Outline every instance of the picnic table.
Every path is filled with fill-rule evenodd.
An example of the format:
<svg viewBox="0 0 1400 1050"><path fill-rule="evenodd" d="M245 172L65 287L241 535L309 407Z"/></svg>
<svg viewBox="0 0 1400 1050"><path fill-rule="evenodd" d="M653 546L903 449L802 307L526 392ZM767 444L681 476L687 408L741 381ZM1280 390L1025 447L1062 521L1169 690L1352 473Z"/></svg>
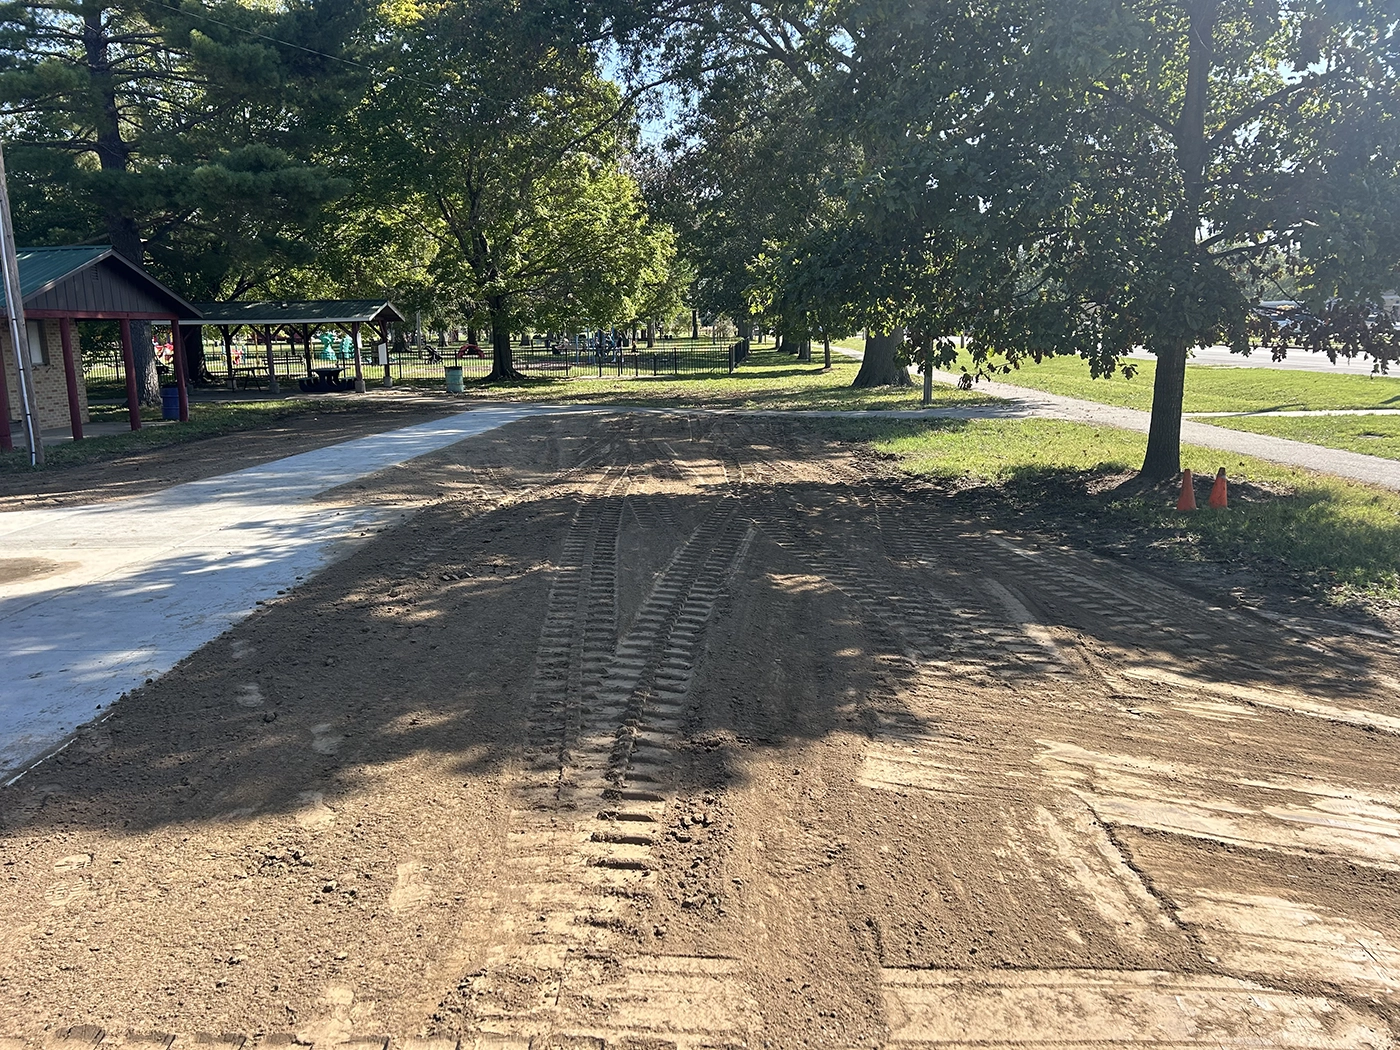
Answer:
<svg viewBox="0 0 1400 1050"><path fill-rule="evenodd" d="M348 390L354 383L349 380L344 380L340 377L344 371L344 366L323 366L313 368L309 376L301 380L299 385L303 391L308 392L324 391L329 392Z"/></svg>
<svg viewBox="0 0 1400 1050"><path fill-rule="evenodd" d="M266 367L259 365L251 366L235 366L233 370L235 381L241 380L244 390L251 384L255 384L261 391L263 382L267 375Z"/></svg>

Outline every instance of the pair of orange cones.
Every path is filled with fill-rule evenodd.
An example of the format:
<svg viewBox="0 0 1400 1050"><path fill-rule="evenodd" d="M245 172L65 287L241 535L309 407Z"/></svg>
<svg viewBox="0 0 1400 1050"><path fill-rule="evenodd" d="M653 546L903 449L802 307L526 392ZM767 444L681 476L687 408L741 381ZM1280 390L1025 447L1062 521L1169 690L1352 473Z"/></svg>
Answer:
<svg viewBox="0 0 1400 1050"><path fill-rule="evenodd" d="M1215 509L1222 509L1228 506L1226 471L1222 466L1218 471L1208 498L1208 507ZM1183 472L1181 493L1177 505L1177 511L1193 511L1197 509L1192 471L1188 469Z"/></svg>

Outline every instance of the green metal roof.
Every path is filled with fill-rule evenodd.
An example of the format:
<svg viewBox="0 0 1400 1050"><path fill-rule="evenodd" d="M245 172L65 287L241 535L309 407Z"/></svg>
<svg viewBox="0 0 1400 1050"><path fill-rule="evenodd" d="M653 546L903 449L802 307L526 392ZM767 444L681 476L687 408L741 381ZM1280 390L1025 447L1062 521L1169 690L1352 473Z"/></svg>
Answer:
<svg viewBox="0 0 1400 1050"><path fill-rule="evenodd" d="M365 323L382 320L403 322L407 319L387 300L335 300L196 303L194 308L200 313L200 321L185 323L209 325L247 325L254 326L296 324L314 325L358 322Z"/></svg>
<svg viewBox="0 0 1400 1050"><path fill-rule="evenodd" d="M55 284L71 274L97 262L114 251L111 246L73 246L42 248L22 248L17 250L20 281L21 302ZM0 302L8 303L3 296L3 286L0 286Z"/></svg>
<svg viewBox="0 0 1400 1050"><path fill-rule="evenodd" d="M153 278L145 270L122 257L109 245L20 248L16 251L20 280L21 302L31 308L36 301L43 307L43 297L79 273L103 263L105 270L123 286L140 295L168 301L180 316L193 316L195 312L189 303ZM90 303L88 308L79 305L74 308L73 317L104 316L92 312ZM9 306L0 281L0 316L8 316ZM91 295L93 289L85 287L78 299ZM156 315L163 319L168 315Z"/></svg>

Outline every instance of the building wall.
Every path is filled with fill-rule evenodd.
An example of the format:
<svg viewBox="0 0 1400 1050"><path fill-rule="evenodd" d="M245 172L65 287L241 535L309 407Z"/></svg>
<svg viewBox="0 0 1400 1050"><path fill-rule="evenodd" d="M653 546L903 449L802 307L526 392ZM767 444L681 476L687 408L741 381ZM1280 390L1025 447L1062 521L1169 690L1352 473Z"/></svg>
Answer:
<svg viewBox="0 0 1400 1050"><path fill-rule="evenodd" d="M58 319L39 320L48 351L47 364L34 363L30 370L37 394L38 414L41 428L69 427L70 422ZM3 357L9 398L9 418L14 421L23 419L16 362L7 321L0 324L0 353ZM75 363L78 370L78 390L81 416L85 423L89 420L86 391L81 371L81 355L77 325L70 325Z"/></svg>

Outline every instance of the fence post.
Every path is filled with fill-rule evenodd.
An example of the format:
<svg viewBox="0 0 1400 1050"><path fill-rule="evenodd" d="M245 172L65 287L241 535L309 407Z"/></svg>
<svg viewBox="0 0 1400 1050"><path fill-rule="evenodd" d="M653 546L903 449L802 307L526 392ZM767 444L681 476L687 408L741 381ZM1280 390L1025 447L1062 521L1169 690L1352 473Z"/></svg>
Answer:
<svg viewBox="0 0 1400 1050"><path fill-rule="evenodd" d="M727 351L728 363L728 372L731 376L735 369L734 352L735 344L730 344Z"/></svg>

